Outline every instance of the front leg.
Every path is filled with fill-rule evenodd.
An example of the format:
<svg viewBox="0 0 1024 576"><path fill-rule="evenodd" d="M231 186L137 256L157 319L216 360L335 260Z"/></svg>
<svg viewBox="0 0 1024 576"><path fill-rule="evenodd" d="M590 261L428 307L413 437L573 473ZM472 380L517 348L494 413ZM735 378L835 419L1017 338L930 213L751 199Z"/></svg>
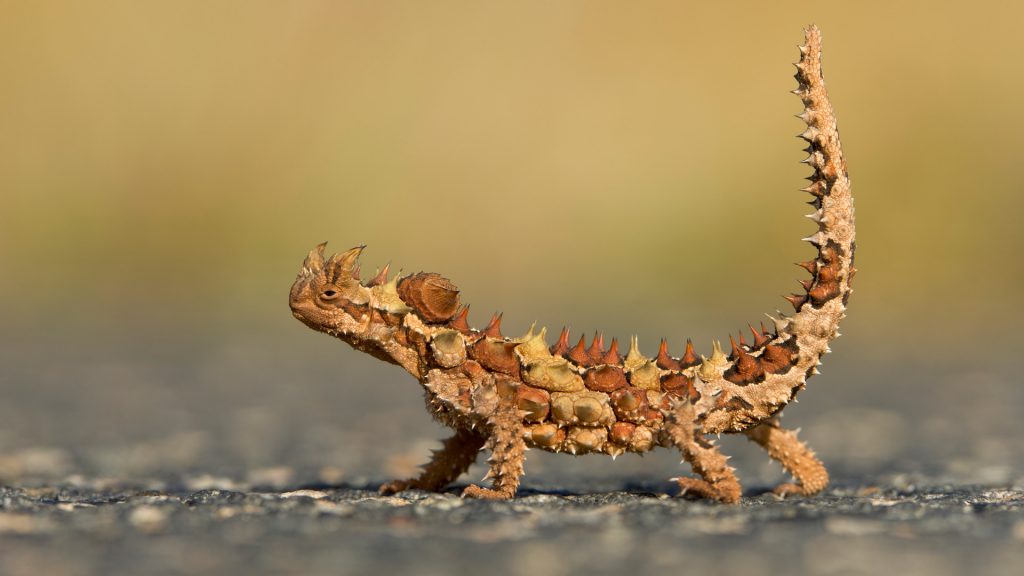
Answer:
<svg viewBox="0 0 1024 576"><path fill-rule="evenodd" d="M737 503L741 496L741 487L732 467L727 464L728 458L722 454L718 448L706 439L695 421L695 412L690 402L682 402L674 408L666 423L666 430L672 442L681 452L686 462L690 463L693 470L700 478L685 477L673 478L680 486L682 495L693 494L703 498L729 503Z"/></svg>
<svg viewBox="0 0 1024 576"><path fill-rule="evenodd" d="M433 456L430 462L423 466L423 471L418 477L404 480L395 480L382 485L379 490L381 494L387 495L410 489L417 489L436 492L441 490L460 476L475 462L478 453L487 438L473 430L457 429L455 434L444 441L441 449L433 451Z"/></svg>
<svg viewBox="0 0 1024 576"><path fill-rule="evenodd" d="M780 463L795 479L797 483L784 483L774 488L774 493L781 496L794 494L808 496L822 491L829 484L829 475L823 464L809 447L797 438L797 432L781 428L778 418L773 418L743 432L748 438L766 449L770 457Z"/></svg>
<svg viewBox="0 0 1024 576"><path fill-rule="evenodd" d="M488 460L489 470L484 479L491 478L493 488L489 489L474 485L469 486L463 491L462 497L498 500L506 500L514 497L524 471L525 449L522 418L518 410L512 406L501 406L488 420L488 437L486 446L493 452Z"/></svg>

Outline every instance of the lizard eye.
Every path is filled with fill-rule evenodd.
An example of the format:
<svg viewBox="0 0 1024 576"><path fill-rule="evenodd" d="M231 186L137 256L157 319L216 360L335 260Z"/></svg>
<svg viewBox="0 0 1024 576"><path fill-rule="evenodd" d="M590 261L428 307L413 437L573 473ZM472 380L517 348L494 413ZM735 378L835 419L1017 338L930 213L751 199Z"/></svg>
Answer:
<svg viewBox="0 0 1024 576"><path fill-rule="evenodd" d="M329 288L329 289L323 291L321 296L325 299L332 299L338 296L338 292L334 290Z"/></svg>

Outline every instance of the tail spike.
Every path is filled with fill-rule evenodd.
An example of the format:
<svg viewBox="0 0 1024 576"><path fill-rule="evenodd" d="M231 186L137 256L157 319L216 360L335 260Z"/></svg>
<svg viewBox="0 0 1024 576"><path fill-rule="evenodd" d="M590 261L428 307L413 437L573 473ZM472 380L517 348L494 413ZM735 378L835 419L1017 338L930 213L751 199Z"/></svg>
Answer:
<svg viewBox="0 0 1024 576"><path fill-rule="evenodd" d="M796 311L799 311L802 305L807 302L807 295L801 295L793 294L784 296L785 299L791 303Z"/></svg>
<svg viewBox="0 0 1024 576"><path fill-rule="evenodd" d="M796 263L795 264L809 272L812 275L817 273L818 269L818 265L816 260L809 260L804 262Z"/></svg>
<svg viewBox="0 0 1024 576"><path fill-rule="evenodd" d="M501 330L502 313L496 312L488 324L483 331L483 334L488 337L499 339L503 337Z"/></svg>
<svg viewBox="0 0 1024 576"><path fill-rule="evenodd" d="M754 338L754 348L760 348L769 341L769 340L762 322L761 327L761 332L758 332L756 328L748 324L748 326Z"/></svg>
<svg viewBox="0 0 1024 576"><path fill-rule="evenodd" d="M813 176L808 178L808 179L812 181L809 185L799 190L811 194L817 198L821 198L825 196L826 188L827 186L824 181Z"/></svg>
<svg viewBox="0 0 1024 576"><path fill-rule="evenodd" d="M731 347L731 352L728 358L731 360L734 360L740 357L744 352L740 346L737 343L731 334L730 334L729 338ZM741 340L742 342L742 335Z"/></svg>

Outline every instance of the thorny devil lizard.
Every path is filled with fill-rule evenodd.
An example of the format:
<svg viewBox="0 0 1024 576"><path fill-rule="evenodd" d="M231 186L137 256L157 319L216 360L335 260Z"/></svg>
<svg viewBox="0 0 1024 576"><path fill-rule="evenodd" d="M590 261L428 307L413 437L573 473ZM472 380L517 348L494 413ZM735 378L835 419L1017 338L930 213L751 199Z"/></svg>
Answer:
<svg viewBox="0 0 1024 576"><path fill-rule="evenodd" d="M524 472L524 454L528 447L573 454L598 453L616 456L625 452L643 453L660 446L678 448L698 477L675 478L683 493L735 504L741 497L741 486L727 460L707 434L744 433L794 476L794 482L778 486L775 493L813 495L828 485L828 471L794 432L781 427L777 413L802 390L836 336L851 289L855 243L854 214L850 185L833 113L821 72L819 29L807 28L796 75L807 130L799 135L809 143L807 163L815 170L805 191L811 194L818 231L806 239L819 250L816 258L801 264L813 277L802 282L806 293L788 296L797 313L773 318L774 330L751 327L752 342L732 339L728 357L716 341L710 357L698 356L688 340L682 358L670 357L663 339L656 359L642 356L635 336L623 358L614 339L606 350L600 334L587 347L583 337L572 347L566 328L550 348L543 329L515 339L502 336L499 314L483 330L471 329L454 283L435 273L421 273L388 279L387 266L365 284L360 283L358 261L363 245L325 259L323 243L310 252L289 294L293 315L312 329L330 334L379 359L399 365L417 378L424 388L428 408L436 419L455 430L417 478L389 482L380 488L384 494L410 489L440 491L466 471L483 448L490 450L489 473L493 488L468 485L463 496L492 499L512 499Z"/></svg>

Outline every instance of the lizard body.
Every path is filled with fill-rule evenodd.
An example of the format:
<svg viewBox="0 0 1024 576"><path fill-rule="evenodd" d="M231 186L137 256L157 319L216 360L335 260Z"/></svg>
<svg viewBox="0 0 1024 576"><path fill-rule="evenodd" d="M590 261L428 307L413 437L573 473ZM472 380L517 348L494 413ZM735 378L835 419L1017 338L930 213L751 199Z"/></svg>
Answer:
<svg viewBox="0 0 1024 576"><path fill-rule="evenodd" d="M510 339L501 333L499 314L483 329L473 329L468 322L468 306L460 306L459 291L451 281L430 272L389 279L387 267L366 283L360 281L357 260L364 246L325 259L325 243L310 252L290 292L293 315L313 329L332 335L375 357L401 366L422 383L431 414L455 431L418 478L390 482L381 488L386 493L407 489L441 490L469 468L482 448L488 448L491 488L469 485L463 495L484 498L513 498L523 472L524 453L527 447L574 454L599 453L616 456L625 452L643 453L658 447L676 447L691 465L697 477L676 478L683 492L724 502L737 502L742 492L733 469L707 434L744 433L795 476L795 482L776 487L778 494L816 494L828 484L828 473L812 451L779 423L777 413L802 390L835 337L850 294L855 245L852 195L835 121L821 73L819 29L808 27L796 75L807 130L800 136L809 143L807 163L815 170L805 191L811 194L818 231L805 239L817 248L817 257L800 265L811 274L803 293L788 296L796 314L772 319L772 328L751 328L752 342L730 338L729 354L715 341L710 357L698 356L688 340L682 358L670 356L665 341L654 359L641 355L635 336L624 356L614 339L607 348L600 334L588 346L583 337L573 346L564 328L554 345L548 345L546 329Z"/></svg>

